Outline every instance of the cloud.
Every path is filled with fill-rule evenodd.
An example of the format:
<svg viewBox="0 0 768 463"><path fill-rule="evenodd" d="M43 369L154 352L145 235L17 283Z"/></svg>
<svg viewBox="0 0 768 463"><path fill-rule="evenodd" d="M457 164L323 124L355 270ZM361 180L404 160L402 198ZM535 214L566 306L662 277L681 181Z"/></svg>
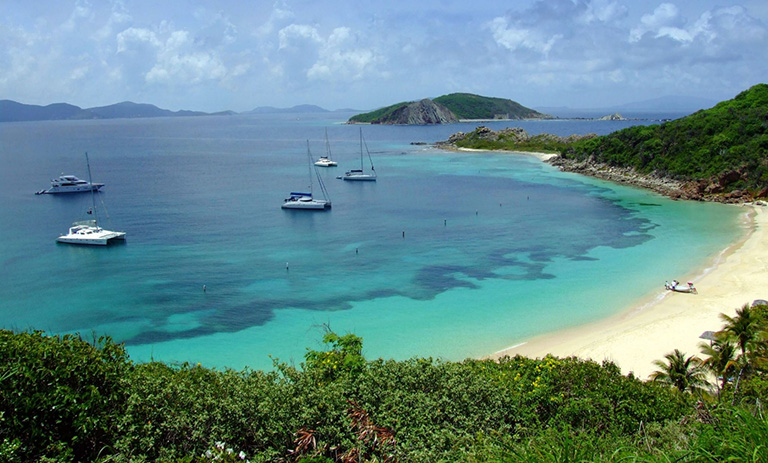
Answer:
<svg viewBox="0 0 768 463"><path fill-rule="evenodd" d="M61 29L67 31L73 31L77 29L80 22L89 19L93 19L94 14L89 3L85 0L78 0L68 20L61 25Z"/></svg>
<svg viewBox="0 0 768 463"><path fill-rule="evenodd" d="M295 16L293 12L288 7L285 1L276 1L274 4L267 21L265 22L255 30L256 35L263 37L272 34L276 28L288 21L292 20Z"/></svg>
<svg viewBox="0 0 768 463"><path fill-rule="evenodd" d="M279 49L282 50L291 48L296 49L302 48L302 47L309 42L310 46L321 43L322 41L316 29L313 27L305 25L292 24L280 30L278 34L279 40Z"/></svg>
<svg viewBox="0 0 768 463"><path fill-rule="evenodd" d="M636 42L642 39L643 35L650 32L655 34L655 38L664 37L668 37L681 42L691 42L692 36L682 28L682 20L679 16L678 8L673 4L667 3L663 3L656 8L652 14L646 14L641 17L640 24L631 30L629 38L630 42Z"/></svg>
<svg viewBox="0 0 768 463"><path fill-rule="evenodd" d="M153 63L151 68L144 75L145 81L149 84L159 84L179 86L199 83L208 80L218 80L226 76L227 69L215 52L211 50L199 49L196 43L192 40L188 31L178 30L169 33L163 41L154 31L136 28L129 28L117 35L117 53L137 56L149 63Z"/></svg>
<svg viewBox="0 0 768 463"><path fill-rule="evenodd" d="M461 91L504 97L527 96L527 103L594 104L600 95L613 94L614 101L655 91L710 94L732 88L741 89L765 79L768 56L765 10L737 6L711 7L717 0L678 1L666 0L651 5L623 0L529 0L502 5L485 0L473 4L427 0L406 6L378 3L362 5L342 0L333 7L306 0L277 0L273 2L219 2L199 0L183 5L171 1L145 9L133 0L71 0L43 3L0 2L0 93L36 103L67 100L77 104L106 104L124 99L148 101L168 107L196 107L201 100L211 109L241 109L261 104L274 106L309 103L332 107L369 107L391 103L391 98L414 99Z"/></svg>
<svg viewBox="0 0 768 463"><path fill-rule="evenodd" d="M527 49L544 55L548 54L557 41L564 37L560 34L555 34L549 35L534 29L519 27L512 24L505 18L496 18L490 22L489 27L497 44L511 51L515 51L521 49Z"/></svg>
<svg viewBox="0 0 768 463"><path fill-rule="evenodd" d="M583 12L577 19L584 23L589 24L597 22L600 23L609 23L626 17L628 11L627 7L615 1L609 0L594 0L590 2L585 2L585 7Z"/></svg>
<svg viewBox="0 0 768 463"><path fill-rule="evenodd" d="M124 53L134 51L136 44L146 44L158 49L162 46L161 42L153 31L147 29L135 28L131 27L121 32L116 36L117 48L117 53Z"/></svg>
<svg viewBox="0 0 768 463"><path fill-rule="evenodd" d="M307 72L307 77L311 80L319 80L336 83L343 82L359 81L377 72L377 66L382 64L382 60L372 48L355 47L355 40L353 34L349 28L336 28L320 48L318 59Z"/></svg>
<svg viewBox="0 0 768 463"><path fill-rule="evenodd" d="M110 15L108 19L104 25L96 30L93 37L98 41L112 38L114 28L123 24L129 23L132 19L131 15L127 11L122 1L117 1L113 3Z"/></svg>

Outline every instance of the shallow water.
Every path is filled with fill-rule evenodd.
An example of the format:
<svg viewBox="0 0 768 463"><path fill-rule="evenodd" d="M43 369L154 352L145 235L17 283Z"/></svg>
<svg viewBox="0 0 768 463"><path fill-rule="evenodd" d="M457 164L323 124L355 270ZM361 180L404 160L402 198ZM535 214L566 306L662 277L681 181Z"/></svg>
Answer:
<svg viewBox="0 0 768 463"><path fill-rule="evenodd" d="M132 359L199 362L221 368L270 368L273 358L300 363L307 348L318 348L324 327L363 336L366 357L405 358L419 355L455 359L485 355L541 333L609 316L709 260L740 235L738 207L673 201L651 193L562 172L532 157L506 154L444 152L410 142L435 142L459 131L471 131L476 124L424 127L366 126L362 129L380 180L372 184L336 180L346 169L359 167L359 127L339 124L349 116L332 113L320 115L214 117L0 124L0 181L0 259L3 265L3 284L0 288L0 327L16 329L41 329L53 333L107 334L126 344ZM86 177L84 151L89 151L94 180L107 184L97 197L103 225L128 232L126 244L97 249L55 244L54 240L90 206L90 195L33 195L62 171ZM286 194L307 188L306 139L310 140L314 158L323 154L326 128L338 167L321 170L334 207L327 212L287 211L279 208ZM605 133L640 122L548 121L486 124L494 129L521 125L531 133Z"/></svg>

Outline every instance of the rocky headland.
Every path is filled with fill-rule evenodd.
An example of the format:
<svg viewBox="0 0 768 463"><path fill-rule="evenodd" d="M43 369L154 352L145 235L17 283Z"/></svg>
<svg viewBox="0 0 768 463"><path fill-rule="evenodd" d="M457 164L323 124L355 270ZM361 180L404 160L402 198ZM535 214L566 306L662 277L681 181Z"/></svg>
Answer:
<svg viewBox="0 0 768 463"><path fill-rule="evenodd" d="M573 135L565 137L549 134L543 134L532 136L523 129L518 127L494 131L481 125L475 131L467 133L459 132L450 136L448 140L435 143L436 147L455 150L466 148L487 147L482 149L493 151L547 152L553 155L544 160L564 171L577 173L618 183L644 188L675 199L722 202L727 203L743 203L768 196L768 188L753 194L747 191L728 187L742 180L746 173L738 170L733 170L705 180L695 180L677 179L655 172L649 174L641 173L630 167L621 167L599 162L592 157L581 161L567 158L563 154L567 147L578 141L597 137L597 134Z"/></svg>
<svg viewBox="0 0 768 463"><path fill-rule="evenodd" d="M428 125L453 123L458 122L458 118L448 109L444 106L429 99L422 99L422 100L408 104L392 112L385 120L379 123L401 125Z"/></svg>

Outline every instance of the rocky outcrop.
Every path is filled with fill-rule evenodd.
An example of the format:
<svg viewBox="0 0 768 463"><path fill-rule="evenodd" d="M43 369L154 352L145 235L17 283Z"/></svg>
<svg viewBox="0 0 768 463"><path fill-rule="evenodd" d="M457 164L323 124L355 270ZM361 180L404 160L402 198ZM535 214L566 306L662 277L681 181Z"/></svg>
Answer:
<svg viewBox="0 0 768 463"><path fill-rule="evenodd" d="M651 190L674 199L730 203L741 203L754 201L758 198L765 198L768 193L768 189L753 194L745 190L728 190L728 186L742 179L742 174L735 171L720 175L707 180L677 180L655 173L648 174L640 173L631 168L618 167L600 163L590 159L583 161L576 161L558 156L547 161L564 171L577 173L619 183L631 185Z"/></svg>
<svg viewBox="0 0 768 463"><path fill-rule="evenodd" d="M496 131L490 129L484 126L479 126L472 132L466 133L462 132L458 132L451 135L448 140L435 143L436 146L448 148L455 147L462 141L468 139L494 141L501 141L511 144L518 144L527 142L534 138L539 142L543 144L547 142L566 143L573 143L582 139L588 139L596 137L596 134L577 135L571 135L567 137L562 137L550 134L541 134L532 136L523 129L519 127L511 127Z"/></svg>
<svg viewBox="0 0 768 463"><path fill-rule="evenodd" d="M634 169L611 166L590 161L579 162L558 156L548 160L549 163L558 167L563 171L572 172L590 176L619 183L631 185L651 190L664 195L672 197L685 188L685 184L665 177L654 175L648 175L637 173Z"/></svg>
<svg viewBox="0 0 768 463"><path fill-rule="evenodd" d="M458 118L449 110L444 106L429 99L425 99L408 104L394 111L387 116L375 122L379 124L406 125L427 125L453 123L458 122Z"/></svg>
<svg viewBox="0 0 768 463"><path fill-rule="evenodd" d="M646 174L638 172L632 168L619 167L597 162L594 157L581 161L566 158L556 155L546 161L564 171L577 173L619 183L645 188L675 199L736 203L750 202L768 196L768 188L753 193L743 190L733 189L733 185L744 180L747 173L740 170L729 171L707 180L679 180L657 173ZM528 142L534 138L538 142L543 144L547 141L569 144L582 139L595 138L596 134L574 135L564 137L548 134L530 136L524 129L517 127L494 131L483 125L468 133L460 132L452 134L448 140L435 143L435 146L446 149L456 149L465 140L500 141L514 150L514 145Z"/></svg>
<svg viewBox="0 0 768 463"><path fill-rule="evenodd" d="M626 121L627 119L622 116L622 115L618 113L614 113L614 114L603 116L598 119L598 120L605 121Z"/></svg>

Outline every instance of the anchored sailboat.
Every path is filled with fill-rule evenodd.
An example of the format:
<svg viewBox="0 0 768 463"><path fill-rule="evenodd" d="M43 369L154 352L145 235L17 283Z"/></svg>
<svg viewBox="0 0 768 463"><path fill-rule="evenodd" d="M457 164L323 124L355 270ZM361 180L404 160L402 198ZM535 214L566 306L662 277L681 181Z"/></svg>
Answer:
<svg viewBox="0 0 768 463"><path fill-rule="evenodd" d="M338 163L332 160L331 156L330 143L329 144L327 129L326 129L325 133L326 155L319 157L317 161L313 165L321 167L334 167L338 165Z"/></svg>
<svg viewBox="0 0 768 463"><path fill-rule="evenodd" d="M342 178L348 181L376 181L376 174L370 153L364 141L362 133L362 129L360 129L360 151L361 169L353 169L346 172ZM365 173L363 169L363 148L364 144L371 166L371 173Z"/></svg>
<svg viewBox="0 0 768 463"><path fill-rule="evenodd" d="M93 219L74 222L66 234L59 236L56 241L60 243L86 245L106 245L114 241L120 241L125 240L126 233L124 232L105 230L98 225L97 213L93 188L91 191L92 207L87 213L93 215ZM87 151L85 154L88 171L89 183L92 183L90 166Z"/></svg>
<svg viewBox="0 0 768 463"><path fill-rule="evenodd" d="M285 199L281 207L285 209L324 210L331 207L331 202L322 178L316 168L312 164L312 159L309 147L309 142L307 139L307 153L309 172L309 176L310 184L308 193L302 192L291 192L288 198ZM313 168L323 199L317 199L313 197Z"/></svg>

